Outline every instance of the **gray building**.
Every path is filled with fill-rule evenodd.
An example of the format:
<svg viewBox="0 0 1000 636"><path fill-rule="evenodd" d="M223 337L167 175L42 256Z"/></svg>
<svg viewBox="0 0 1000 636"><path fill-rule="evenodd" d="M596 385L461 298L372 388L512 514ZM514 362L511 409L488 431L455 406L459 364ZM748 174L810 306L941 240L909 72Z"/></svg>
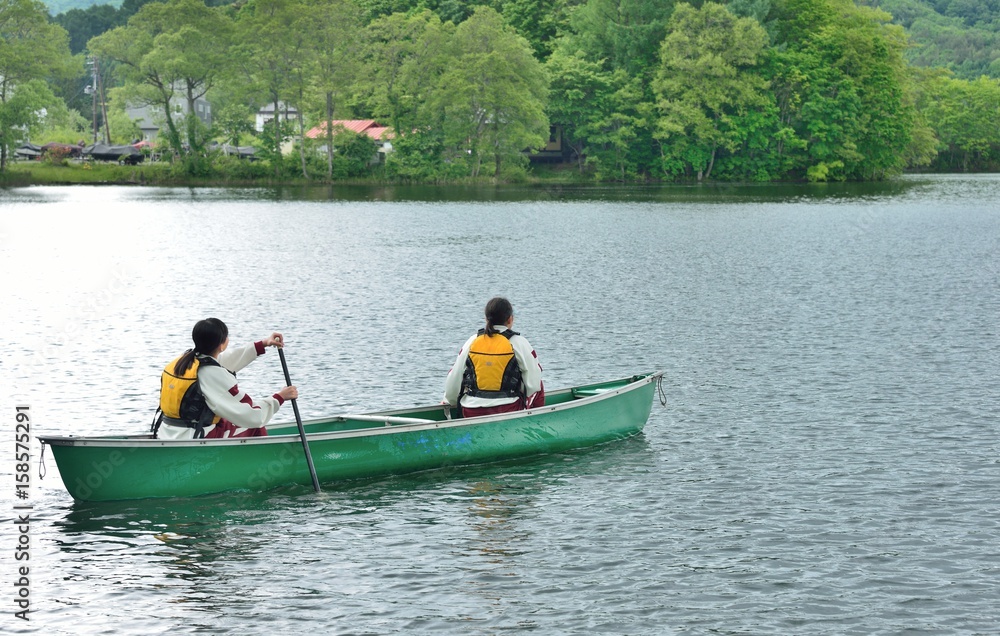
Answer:
<svg viewBox="0 0 1000 636"><path fill-rule="evenodd" d="M142 140L154 141L165 124L162 108L158 105L148 105L130 105L126 107L126 113L132 121L136 122L142 133ZM211 104L205 98L199 98L195 100L195 113L202 122L209 127L212 123ZM186 116L188 108L187 98L176 97L171 100L171 105L175 118L175 123Z"/></svg>

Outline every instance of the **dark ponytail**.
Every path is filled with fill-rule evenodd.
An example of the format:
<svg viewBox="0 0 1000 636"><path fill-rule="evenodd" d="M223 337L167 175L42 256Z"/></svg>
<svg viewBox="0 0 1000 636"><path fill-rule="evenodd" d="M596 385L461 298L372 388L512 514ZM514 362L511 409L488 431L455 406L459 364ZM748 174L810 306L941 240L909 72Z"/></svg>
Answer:
<svg viewBox="0 0 1000 636"><path fill-rule="evenodd" d="M216 318L207 318L196 323L192 331L192 337L195 347L186 351L178 360L174 369L174 374L179 376L184 374L193 363L197 355L211 355L228 337L228 328L222 321Z"/></svg>
<svg viewBox="0 0 1000 636"><path fill-rule="evenodd" d="M506 298L500 297L494 297L486 304L485 311L486 324L485 333L490 336L499 333L493 326L499 324L506 324L507 320L513 315L513 309L511 304Z"/></svg>

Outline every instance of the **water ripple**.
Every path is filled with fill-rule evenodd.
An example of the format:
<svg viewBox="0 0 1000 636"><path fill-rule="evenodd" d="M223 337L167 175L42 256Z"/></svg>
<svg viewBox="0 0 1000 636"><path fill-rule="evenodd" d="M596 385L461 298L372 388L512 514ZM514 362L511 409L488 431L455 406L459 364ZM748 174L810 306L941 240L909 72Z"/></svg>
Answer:
<svg viewBox="0 0 1000 636"><path fill-rule="evenodd" d="M265 634L319 629L334 634L502 633L619 634L989 634L1000 625L995 593L1000 567L1000 431L995 414L1000 272L1000 180L994 177L915 177L875 186L649 189L580 188L450 191L399 188L344 190L32 189L0 192L0 257L10 289L0 317L20 345L0 362L5 387L36 410L38 433L105 433L143 430L155 405L161 366L184 347L193 319L218 314L241 343L280 329L289 337L288 360L304 417L435 402L460 343L478 326L484 300L498 292L512 297L518 329L533 342L551 388L662 368L669 406L655 408L643 435L597 448L514 462L326 486L319 496L306 487L178 500L98 504L72 503L54 472L35 488L31 634L130 633ZM239 374L250 393L269 393L283 381L275 358L266 357ZM211 267L178 270L176 258L194 244L215 249ZM263 227L282 227L281 235L262 241ZM80 216L79 203L104 210Z"/></svg>

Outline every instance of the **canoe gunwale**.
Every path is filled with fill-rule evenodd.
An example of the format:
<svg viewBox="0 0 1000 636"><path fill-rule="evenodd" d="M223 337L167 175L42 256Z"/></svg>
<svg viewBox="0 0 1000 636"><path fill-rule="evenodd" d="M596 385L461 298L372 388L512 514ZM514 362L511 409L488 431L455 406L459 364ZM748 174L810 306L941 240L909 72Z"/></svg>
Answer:
<svg viewBox="0 0 1000 636"><path fill-rule="evenodd" d="M568 393L590 386L624 383L622 386L558 404L520 411L485 416L431 421L414 417L414 423L394 423L381 427L372 427L307 434L308 442L314 442L449 428L468 427L521 419L552 412L572 410L612 398L638 389L652 382L658 382L663 376L663 371L630 376L610 381L553 391L552 396ZM47 435L37 436L41 443L53 446L79 446L129 448L169 447L232 446L301 443L295 424L282 422L269 427L269 435L262 437L227 439L170 440L156 439L148 434L129 436L65 436ZM304 426L340 421L349 421L360 416L366 421L385 418L392 422L402 421L401 413L431 412L445 407L433 405L362 414L336 416L314 419L303 422ZM272 430L289 428L289 433L271 434Z"/></svg>

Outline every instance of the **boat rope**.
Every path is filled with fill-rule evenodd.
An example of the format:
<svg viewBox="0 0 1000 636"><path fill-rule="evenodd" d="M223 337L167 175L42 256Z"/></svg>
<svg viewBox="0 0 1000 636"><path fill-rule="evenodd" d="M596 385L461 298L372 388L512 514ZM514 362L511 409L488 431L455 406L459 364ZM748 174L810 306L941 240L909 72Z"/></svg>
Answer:
<svg viewBox="0 0 1000 636"><path fill-rule="evenodd" d="M663 375L658 375L656 382L656 386L659 399L662 406L666 406L667 400L663 386Z"/></svg>
<svg viewBox="0 0 1000 636"><path fill-rule="evenodd" d="M47 474L47 470L44 461L45 449L46 445L43 441L41 444L41 451L39 459L39 471L38 475L40 480L44 479L45 475Z"/></svg>

